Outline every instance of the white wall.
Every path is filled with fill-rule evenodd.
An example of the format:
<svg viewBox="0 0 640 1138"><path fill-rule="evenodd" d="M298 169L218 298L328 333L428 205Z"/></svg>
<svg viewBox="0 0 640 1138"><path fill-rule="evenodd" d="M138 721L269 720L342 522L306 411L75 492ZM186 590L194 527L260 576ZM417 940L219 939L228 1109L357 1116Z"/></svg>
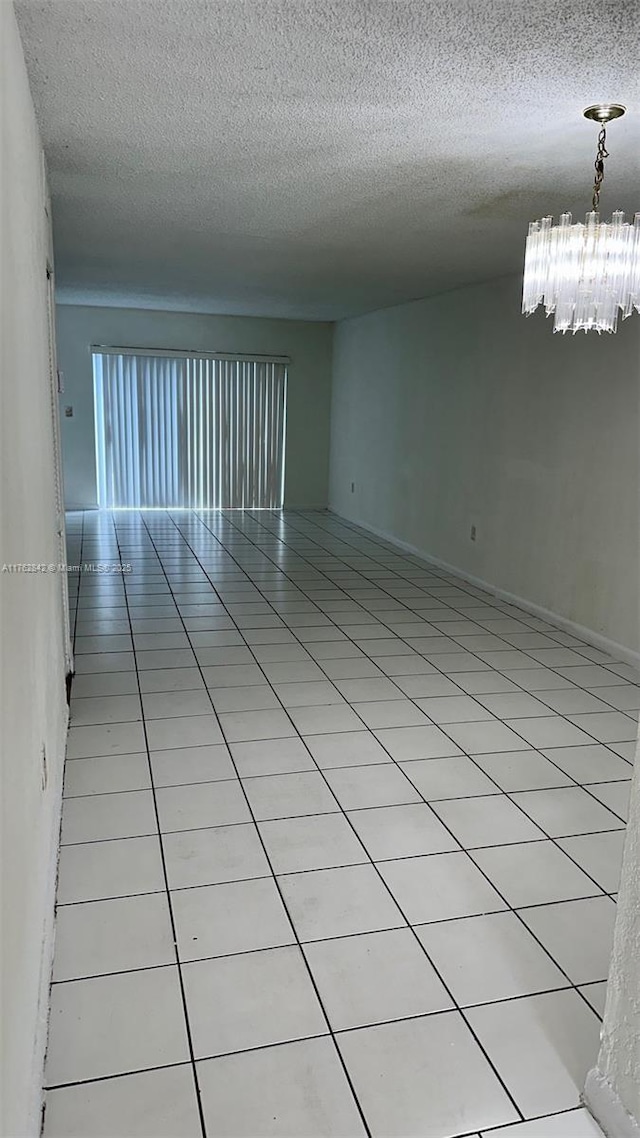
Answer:
<svg viewBox="0 0 640 1138"><path fill-rule="evenodd" d="M62 593L58 574L10 574L2 571L0 575L0 665L1 669L0 750L2 785L2 1032L2 1134L14 1138L40 1133L40 1099L52 942L54 891L66 719L62 623ZM0 446L1 452L0 563L58 563L48 353L46 264L49 241L41 149L12 4L0 3L1 82L0 113L2 192L0 207L0 286L1 298L0 375ZM42 755L46 748L46 786Z"/></svg>
<svg viewBox="0 0 640 1138"><path fill-rule="evenodd" d="M285 504L290 507L327 507L328 481L332 334L332 324L243 317L216 316L135 309L57 305L59 365L64 374L65 390L61 406L73 406L73 418L62 418L63 450L67 507L96 507L95 445L92 377L90 345L104 345L290 355L292 362L289 371L285 468Z"/></svg>
<svg viewBox="0 0 640 1138"><path fill-rule="evenodd" d="M555 335L540 313L526 320L520 314L521 279L510 277L346 321L336 326L334 349L330 506L345 517L374 527L491 584L563 616L633 650L640 648L638 608L640 317L634 314L614 335ZM477 541L470 542L470 525L477 525Z"/></svg>
<svg viewBox="0 0 640 1138"><path fill-rule="evenodd" d="M620 885L617 901L615 931L601 1039L601 1047L596 1066L588 1075L585 1090L586 1101L606 1134L622 1138L640 1138L640 875L640 741L639 739L631 789L629 812Z"/></svg>

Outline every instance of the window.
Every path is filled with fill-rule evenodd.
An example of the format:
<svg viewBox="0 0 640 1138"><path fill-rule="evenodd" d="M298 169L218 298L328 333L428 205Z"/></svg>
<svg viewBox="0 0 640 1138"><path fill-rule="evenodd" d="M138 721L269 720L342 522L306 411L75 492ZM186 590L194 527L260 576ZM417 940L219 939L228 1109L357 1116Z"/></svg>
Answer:
<svg viewBox="0 0 640 1138"><path fill-rule="evenodd" d="M92 350L94 384L98 505L103 508L281 508L283 501L287 361L283 358L218 357L214 355L141 352L128 349L96 349Z"/></svg>

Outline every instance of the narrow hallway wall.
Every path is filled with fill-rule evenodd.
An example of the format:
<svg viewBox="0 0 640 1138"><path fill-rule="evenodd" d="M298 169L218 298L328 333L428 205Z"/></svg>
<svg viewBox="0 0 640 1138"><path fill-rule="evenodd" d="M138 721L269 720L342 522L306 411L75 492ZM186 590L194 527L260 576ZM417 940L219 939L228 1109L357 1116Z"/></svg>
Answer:
<svg viewBox="0 0 640 1138"><path fill-rule="evenodd" d="M2 794L2 1005L3 1054L2 1133L10 1138L29 1138L40 1131L40 1095L53 934L53 905L67 711L65 685L62 592L59 571L10 571L6 566L59 563L55 493L46 272L50 246L43 158L12 4L3 2L0 6L1 80L1 123L0 290L1 294L0 379L1 502L0 507L0 656L1 678L0 743Z"/></svg>
<svg viewBox="0 0 640 1138"><path fill-rule="evenodd" d="M621 878L617 902L617 914L600 1051L596 1065L587 1078L585 1093L586 1101L605 1132L618 1138L638 1138L640 1134L640 952L640 769L640 739L637 747Z"/></svg>

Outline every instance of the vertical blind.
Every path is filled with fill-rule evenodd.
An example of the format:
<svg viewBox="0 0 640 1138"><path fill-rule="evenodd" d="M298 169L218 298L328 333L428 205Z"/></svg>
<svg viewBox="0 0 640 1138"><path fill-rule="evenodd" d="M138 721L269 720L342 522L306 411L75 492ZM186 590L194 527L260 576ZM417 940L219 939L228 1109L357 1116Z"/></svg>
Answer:
<svg viewBox="0 0 640 1138"><path fill-rule="evenodd" d="M130 353L113 350L93 350L98 506L112 508L280 508L283 504L285 419L287 363L260 359L218 358L196 355L170 355Z"/></svg>

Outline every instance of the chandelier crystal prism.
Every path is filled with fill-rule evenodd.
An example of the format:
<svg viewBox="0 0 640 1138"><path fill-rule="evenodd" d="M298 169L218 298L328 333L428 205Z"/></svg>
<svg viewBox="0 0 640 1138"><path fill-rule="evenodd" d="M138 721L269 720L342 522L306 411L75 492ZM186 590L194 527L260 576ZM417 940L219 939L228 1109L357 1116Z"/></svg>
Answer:
<svg viewBox="0 0 640 1138"><path fill-rule="evenodd" d="M640 313L640 212L636 213L633 223L626 222L623 211L615 211L610 222L600 221L599 200L606 156L606 123L624 114L625 108L615 103L586 108L584 116L600 123L591 212L586 213L585 223L573 223L571 213L561 213L558 225L553 226L553 218L549 216L530 223L526 242L522 310L525 315L531 315L542 303L548 316L554 314L553 332L579 331L616 332L619 314L625 320L635 309Z"/></svg>

